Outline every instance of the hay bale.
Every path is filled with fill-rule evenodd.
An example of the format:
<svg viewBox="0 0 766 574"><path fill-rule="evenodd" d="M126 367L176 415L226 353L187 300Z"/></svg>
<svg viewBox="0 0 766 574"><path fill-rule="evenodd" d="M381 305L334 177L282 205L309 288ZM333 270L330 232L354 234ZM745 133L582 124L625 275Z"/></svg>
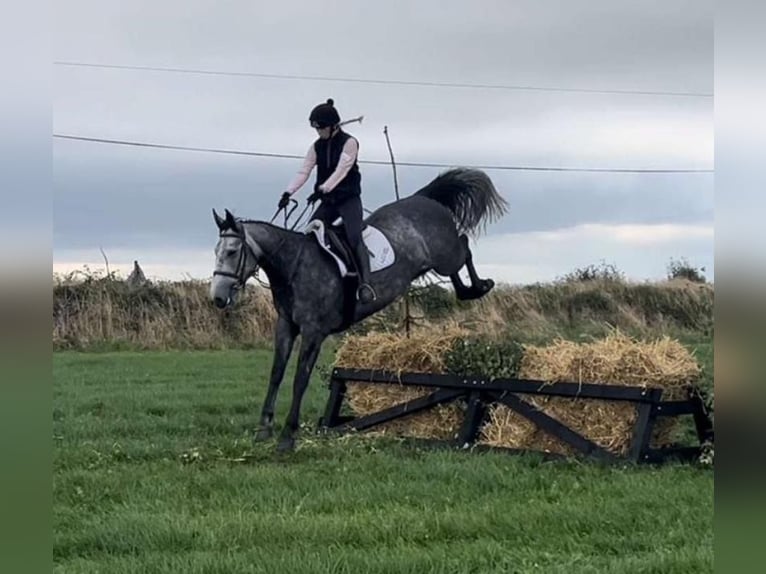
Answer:
<svg viewBox="0 0 766 574"><path fill-rule="evenodd" d="M545 381L605 384L663 388L663 400L684 399L686 388L696 382L700 375L700 367L689 351L678 342L667 337L651 342L636 341L618 332L589 344L578 344L568 341L558 340L546 347L526 346L518 377ZM617 401L522 395L520 396L547 414L613 453L624 454L629 450L637 411L633 404ZM501 404L490 409L488 422L482 430L480 442L489 445L540 450L572 455L572 448L542 431L522 416ZM674 417L658 419L652 441L652 446L661 446L670 443L678 420Z"/></svg>
<svg viewBox="0 0 766 574"><path fill-rule="evenodd" d="M467 336L468 332L454 324L437 330L415 330L409 339L397 334L372 332L363 336L347 336L337 352L335 366L339 367L390 371L399 374L403 372L445 373L445 356L455 342ZM421 438L452 439L464 418L460 405L451 403L386 423L377 428L386 433ZM356 383L348 382L346 396L350 407L356 416L364 416L432 393L435 389L427 387L418 387L392 384Z"/></svg>

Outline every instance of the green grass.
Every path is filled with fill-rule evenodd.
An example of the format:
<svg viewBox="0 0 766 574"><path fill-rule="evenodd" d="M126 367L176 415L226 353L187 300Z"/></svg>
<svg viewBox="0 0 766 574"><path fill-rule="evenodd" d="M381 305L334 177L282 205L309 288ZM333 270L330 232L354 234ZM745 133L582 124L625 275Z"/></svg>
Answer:
<svg viewBox="0 0 766 574"><path fill-rule="evenodd" d="M656 467L606 467L584 462L544 462L540 457L423 449L394 441L361 437L319 438L304 429L298 452L277 457L273 443L255 446L248 440L259 412L270 361L269 350L252 351L111 353L96 354L58 353L54 354L54 571L70 574L85 572L292 573L567 572L713 572L713 474L709 469L680 465ZM327 390L317 375L304 402L303 420L312 427L323 408ZM287 411L292 383L287 379L280 395L277 420L280 425ZM713 355L703 344L700 359Z"/></svg>

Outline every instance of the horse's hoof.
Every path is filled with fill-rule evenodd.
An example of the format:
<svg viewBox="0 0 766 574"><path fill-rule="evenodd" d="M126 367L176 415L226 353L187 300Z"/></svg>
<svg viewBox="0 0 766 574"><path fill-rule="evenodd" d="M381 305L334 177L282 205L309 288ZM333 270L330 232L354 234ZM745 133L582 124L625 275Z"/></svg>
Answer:
<svg viewBox="0 0 766 574"><path fill-rule="evenodd" d="M482 290L485 294L491 290L495 285L495 284L494 280L490 279L486 279L482 281Z"/></svg>
<svg viewBox="0 0 766 574"><path fill-rule="evenodd" d="M291 452L295 450L295 439L291 437L282 437L279 442L277 446L277 453L287 453Z"/></svg>
<svg viewBox="0 0 766 574"><path fill-rule="evenodd" d="M274 433L273 432L273 427L260 427L256 433L254 439L255 442L259 442L266 441L272 438Z"/></svg>

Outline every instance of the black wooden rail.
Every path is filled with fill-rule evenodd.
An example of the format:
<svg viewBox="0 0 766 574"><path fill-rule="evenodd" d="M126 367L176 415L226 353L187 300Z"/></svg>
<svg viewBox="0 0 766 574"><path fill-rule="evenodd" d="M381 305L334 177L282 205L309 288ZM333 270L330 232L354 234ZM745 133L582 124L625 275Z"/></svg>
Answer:
<svg viewBox="0 0 766 574"><path fill-rule="evenodd" d="M692 460L699 457L704 443L713 441L713 426L702 397L690 388L686 399L678 401L663 401L661 388L562 382L557 383L511 378L468 377L444 374L416 373L396 373L363 369L349 369L335 368L330 377L330 392L324 413L319 422L319 429L341 432L360 431L440 405L460 400L466 403L464 422L456 435L455 446L463 448L475 446L489 406L500 403L529 420L541 429L574 448L579 454L611 462L628 459L638 462L661 462L669 458ZM635 404L638 411L629 452L624 458L606 450L523 399L520 394L566 397L584 399L623 401ZM347 382L355 382L430 387L434 390L429 394L362 417L341 415ZM658 418L688 415L694 416L698 445L652 449L650 443L653 427ZM518 453L520 449L502 449Z"/></svg>

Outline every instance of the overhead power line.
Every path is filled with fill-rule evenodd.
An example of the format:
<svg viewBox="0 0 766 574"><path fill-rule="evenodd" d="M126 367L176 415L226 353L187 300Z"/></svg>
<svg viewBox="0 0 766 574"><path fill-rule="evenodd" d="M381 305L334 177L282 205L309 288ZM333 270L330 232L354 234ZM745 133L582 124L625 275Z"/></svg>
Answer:
<svg viewBox="0 0 766 574"><path fill-rule="evenodd" d="M291 159L304 159L302 155L202 147L184 146L146 142L110 139L53 133L54 138L87 142L99 144L107 144L148 148L246 156ZM506 165L467 165L460 163L460 167L488 170L523 171L564 172L634 173L657 174L684 173L714 173L713 169L646 169L612 168L572 167ZM396 161L399 166L417 167L452 168L459 164ZM390 161L378 160L358 160L361 164L390 165Z"/></svg>
<svg viewBox="0 0 766 574"><path fill-rule="evenodd" d="M218 76L247 77L294 80L324 81L386 85L417 86L449 88L557 92L627 95L683 97L712 98L714 94L701 92L665 91L606 89L598 89L496 84L446 82L359 78L267 73L225 71L166 67L104 64L68 61L55 61L54 64L60 66L172 73Z"/></svg>

